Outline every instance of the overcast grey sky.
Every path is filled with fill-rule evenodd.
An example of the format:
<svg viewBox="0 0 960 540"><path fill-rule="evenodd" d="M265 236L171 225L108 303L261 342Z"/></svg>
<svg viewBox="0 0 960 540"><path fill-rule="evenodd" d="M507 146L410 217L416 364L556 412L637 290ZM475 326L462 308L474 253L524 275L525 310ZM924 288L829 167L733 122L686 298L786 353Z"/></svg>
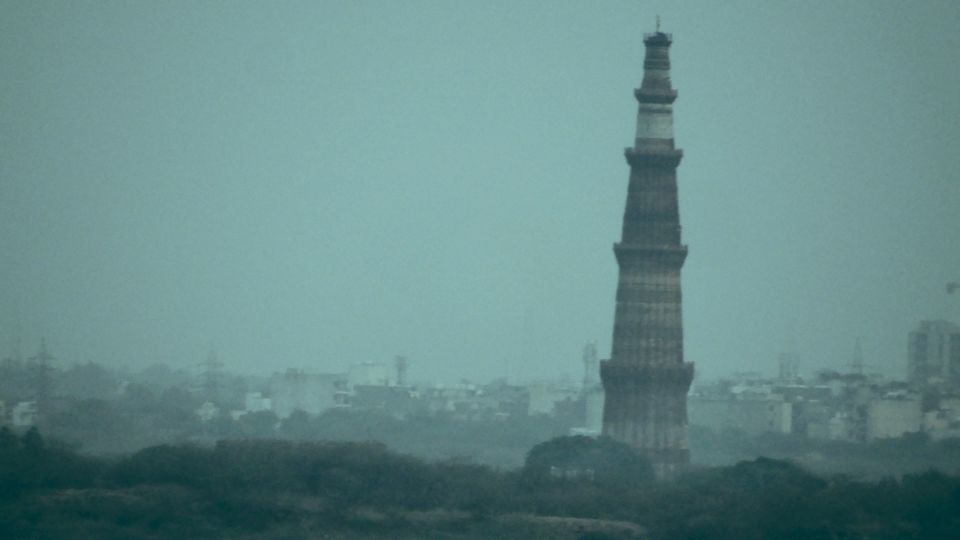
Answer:
<svg viewBox="0 0 960 540"><path fill-rule="evenodd" d="M672 50L677 145L686 152L678 172L684 240L691 249L683 273L687 354L704 377L739 370L775 371L776 356L792 342L805 370L847 364L861 335L867 363L889 373L902 374L908 331L922 318L960 319L960 296L946 296L943 285L960 275L960 2L645 2L641 1L125 2L3 2L0 8L0 357L18 335L29 353L43 334L59 359L141 367L158 361L185 367L201 363L212 344L232 369L261 373L293 366L337 372L360 361L389 361L397 352L410 356L412 379L469 378L579 376L582 342L597 338L602 356L609 354L617 270L611 247L619 237L628 172L621 150L632 142L636 104L631 91L642 79L643 33L652 31L657 13L675 40Z"/></svg>

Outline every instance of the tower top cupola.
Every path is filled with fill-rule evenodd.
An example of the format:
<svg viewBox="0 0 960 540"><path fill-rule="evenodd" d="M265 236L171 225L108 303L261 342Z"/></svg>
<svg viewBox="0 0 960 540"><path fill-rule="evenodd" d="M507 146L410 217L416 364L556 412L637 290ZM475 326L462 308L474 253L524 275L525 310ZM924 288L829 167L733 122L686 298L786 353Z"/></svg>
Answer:
<svg viewBox="0 0 960 540"><path fill-rule="evenodd" d="M659 31L659 19L656 32L644 34L645 51L643 80L640 88L635 91L636 99L642 103L659 103L670 104L677 98L677 92L671 88L669 49L672 42L672 35Z"/></svg>

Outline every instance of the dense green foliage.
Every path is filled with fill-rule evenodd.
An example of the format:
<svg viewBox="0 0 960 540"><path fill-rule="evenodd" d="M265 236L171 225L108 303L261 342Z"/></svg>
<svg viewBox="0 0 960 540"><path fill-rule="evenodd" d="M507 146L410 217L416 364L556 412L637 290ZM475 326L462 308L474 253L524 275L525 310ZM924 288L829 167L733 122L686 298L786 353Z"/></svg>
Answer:
<svg viewBox="0 0 960 540"><path fill-rule="evenodd" d="M765 433L758 436L751 436L735 431L718 432L691 425L689 438L692 458L695 463L714 466L728 465L762 456L794 461L822 475L849 474L875 479L887 476L922 472L932 468L952 474L960 474L960 439L931 440L921 433L912 433L896 439L881 439L865 442L835 441L809 438L796 434Z"/></svg>
<svg viewBox="0 0 960 540"><path fill-rule="evenodd" d="M90 486L102 475L105 469L105 463L95 459L83 457L59 445L51 445L46 443L36 429L32 428L19 437L12 432L6 426L0 429L0 501L15 500L23 494L31 491Z"/></svg>
<svg viewBox="0 0 960 540"><path fill-rule="evenodd" d="M323 535L335 538L470 538L491 537L622 538L633 537L725 539L780 538L956 538L960 532L960 479L933 472L868 482L841 476L824 479L786 461L759 459L729 467L694 470L672 483L650 482L648 465L612 441L565 437L539 445L529 452L526 467L514 473L461 462L428 462L391 452L377 443L329 443L264 440L225 440L210 448L180 445L151 447L116 460L86 458L47 442L34 430L18 436L3 428L0 439L0 538L303 538ZM550 470L595 470L594 476L551 474ZM621 467L637 476L618 482L613 473Z"/></svg>
<svg viewBox="0 0 960 540"><path fill-rule="evenodd" d="M624 488L641 485L653 481L653 470L649 462L636 453L628 446L606 437L596 438L582 436L559 437L534 446L527 455L523 473L527 481L542 481L554 478L580 478L589 480L598 485L614 488Z"/></svg>

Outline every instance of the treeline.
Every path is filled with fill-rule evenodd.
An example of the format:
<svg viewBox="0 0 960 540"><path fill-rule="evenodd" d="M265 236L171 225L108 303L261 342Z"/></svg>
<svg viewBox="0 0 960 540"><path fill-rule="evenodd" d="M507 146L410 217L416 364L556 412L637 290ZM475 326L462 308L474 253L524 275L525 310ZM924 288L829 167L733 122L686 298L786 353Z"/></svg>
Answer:
<svg viewBox="0 0 960 540"><path fill-rule="evenodd" d="M692 457L698 464L716 466L728 465L762 456L795 461L822 475L848 474L877 479L890 475L896 476L936 469L952 474L960 474L960 439L931 440L925 433L911 433L899 438L882 439L866 442L833 441L808 438L798 434L765 433L757 436L750 436L738 431L728 430L720 432L697 426L691 426L689 439Z"/></svg>
<svg viewBox="0 0 960 540"><path fill-rule="evenodd" d="M0 537L5 538L416 538L665 538L738 539L768 538L831 539L957 538L960 533L960 479L933 472L868 482L841 476L822 479L791 463L763 458L729 467L692 470L672 483L652 482L649 465L623 445L604 439L561 437L532 448L522 469L506 472L464 462L429 462L391 452L381 444L303 442L268 440L224 440L209 448L179 445L151 447L121 458L88 458L47 442L34 429L20 436L0 429Z"/></svg>

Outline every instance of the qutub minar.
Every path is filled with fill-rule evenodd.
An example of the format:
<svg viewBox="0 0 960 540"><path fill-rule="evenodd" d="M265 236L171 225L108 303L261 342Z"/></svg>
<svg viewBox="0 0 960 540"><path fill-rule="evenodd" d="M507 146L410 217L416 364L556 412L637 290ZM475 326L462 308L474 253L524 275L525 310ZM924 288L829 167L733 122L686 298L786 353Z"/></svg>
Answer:
<svg viewBox="0 0 960 540"><path fill-rule="evenodd" d="M657 32L643 36L646 50L642 86L634 92L639 105L634 146L625 150L630 172L621 241L613 246L619 269L611 358L601 363L601 378L605 392L603 434L631 445L649 459L658 478L669 478L689 462L687 435L687 395L693 376L693 364L684 361L680 271L687 254L687 247L681 243L676 173L683 152L674 145L672 107L678 93L671 87L669 53L672 36L659 31L659 23Z"/></svg>

